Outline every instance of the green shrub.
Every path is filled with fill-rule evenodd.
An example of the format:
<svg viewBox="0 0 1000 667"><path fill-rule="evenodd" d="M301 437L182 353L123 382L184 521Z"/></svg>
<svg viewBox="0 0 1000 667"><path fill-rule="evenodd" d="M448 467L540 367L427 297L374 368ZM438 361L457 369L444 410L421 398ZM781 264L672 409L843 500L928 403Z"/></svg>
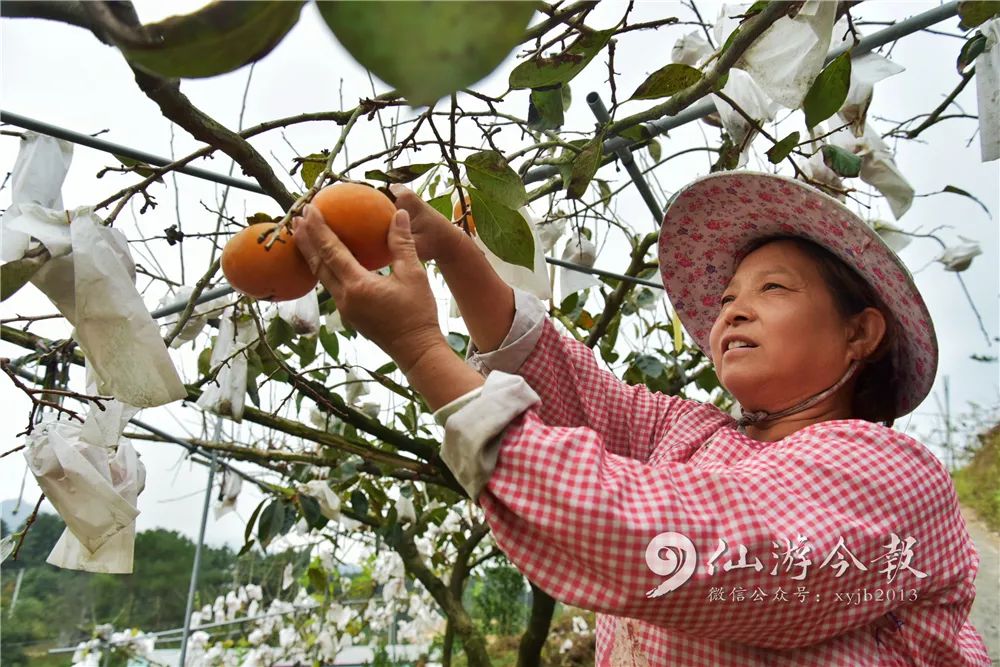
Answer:
<svg viewBox="0 0 1000 667"><path fill-rule="evenodd" d="M965 466L954 471L952 475L960 501L965 505L974 509L979 517L993 530L1000 531L1000 423L977 437L979 444L975 448L969 461Z"/></svg>

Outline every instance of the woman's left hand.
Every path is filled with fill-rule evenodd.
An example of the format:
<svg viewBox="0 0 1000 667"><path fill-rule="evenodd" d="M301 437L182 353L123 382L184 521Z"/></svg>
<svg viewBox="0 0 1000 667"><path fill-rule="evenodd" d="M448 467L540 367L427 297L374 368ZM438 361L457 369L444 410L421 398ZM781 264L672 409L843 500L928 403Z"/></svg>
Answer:
<svg viewBox="0 0 1000 667"><path fill-rule="evenodd" d="M438 322L437 306L425 270L419 260L415 244L411 234L409 214L404 210L396 211L388 233L388 244L392 258L390 275L385 276L366 270L325 222L316 207L306 206L294 229L296 245L313 272L330 292L344 322L375 343L393 358L399 368L405 373L426 353L446 344Z"/></svg>

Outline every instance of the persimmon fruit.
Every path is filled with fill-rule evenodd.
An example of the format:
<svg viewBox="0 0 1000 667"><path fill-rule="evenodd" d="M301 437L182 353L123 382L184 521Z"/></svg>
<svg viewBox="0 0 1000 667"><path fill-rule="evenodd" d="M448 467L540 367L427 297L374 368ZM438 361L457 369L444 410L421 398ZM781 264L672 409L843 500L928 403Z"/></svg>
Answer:
<svg viewBox="0 0 1000 667"><path fill-rule="evenodd" d="M314 197L312 203L322 215L327 224L361 264L368 270L376 270L389 265L392 259L388 244L388 232L397 209L393 202L379 190L366 185L355 183L337 183L321 189Z"/></svg>
<svg viewBox="0 0 1000 667"><path fill-rule="evenodd" d="M474 219L471 213L471 202L467 196L465 199L466 206L469 212L465 220L471 235L475 236L476 232L476 228ZM456 201L453 208L453 221L456 222L462 219L463 212L460 201Z"/></svg>
<svg viewBox="0 0 1000 667"><path fill-rule="evenodd" d="M260 236L278 226L272 222L262 222L250 226L236 233L227 243L221 255L221 268L228 281L235 290L260 300L283 301L296 299L306 295L316 287L318 280L297 248L293 234L286 229L268 249L267 244L274 236L268 233L263 242L259 242Z"/></svg>

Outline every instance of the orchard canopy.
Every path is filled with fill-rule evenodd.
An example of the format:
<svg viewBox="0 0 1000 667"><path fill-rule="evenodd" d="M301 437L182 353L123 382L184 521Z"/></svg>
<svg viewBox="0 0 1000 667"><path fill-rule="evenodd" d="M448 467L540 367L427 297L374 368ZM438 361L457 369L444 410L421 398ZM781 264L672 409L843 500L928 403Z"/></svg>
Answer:
<svg viewBox="0 0 1000 667"><path fill-rule="evenodd" d="M303 553L274 600L240 580L229 597L199 602L176 625L205 625L274 611L237 640L200 629L185 644L189 662L324 660L386 632L450 661L462 651L468 664L491 665L490 630L476 620L463 591L469 578L510 566L490 538L489 527L438 456L441 428L386 355L345 326L324 289L277 305L232 293L219 269L225 240L250 223L286 222L328 183L406 184L472 236L505 280L546 300L557 327L587 344L621 379L730 408L708 359L687 339L660 285L655 249L659 215L671 194L697 176L723 169L769 171L799 178L842 200L879 231L910 267L932 311L955 406L997 404L997 159L1000 155L1000 3L994 2L623 2L150 2L3 2L3 164L2 364L5 373L2 478L7 497L25 481L28 504L45 497L68 525L48 560L65 568L142 575L146 563L132 559L135 527L166 526L196 536L207 471L221 516L208 519L207 540L257 551ZM515 599L529 606L506 633L518 636L519 664L557 663L594 639L585 614L552 629L553 600L516 574ZM457 355L466 355L469 337L431 263L441 325ZM938 394L897 426L934 441L938 416L948 408ZM343 562L362 566L375 584L361 603L348 605ZM15 559L32 521L2 541L2 556ZM148 653L153 641L116 634L118 648ZM76 655L107 649L109 634Z"/></svg>

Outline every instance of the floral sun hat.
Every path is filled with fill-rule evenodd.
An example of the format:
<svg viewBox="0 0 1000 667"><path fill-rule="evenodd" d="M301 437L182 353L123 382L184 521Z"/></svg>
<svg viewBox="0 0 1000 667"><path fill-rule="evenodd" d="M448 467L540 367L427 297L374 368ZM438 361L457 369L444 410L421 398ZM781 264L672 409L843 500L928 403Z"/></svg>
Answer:
<svg viewBox="0 0 1000 667"><path fill-rule="evenodd" d="M709 333L719 311L719 297L731 279L744 250L756 239L779 235L800 236L827 248L853 268L871 285L898 322L899 330L893 356L896 372L896 418L914 410L933 388L939 352L931 316L907 268L872 228L839 201L802 182L776 175L743 171L716 173L697 179L674 195L665 213L659 237L659 262L663 283L680 320L699 348L710 356Z"/></svg>

